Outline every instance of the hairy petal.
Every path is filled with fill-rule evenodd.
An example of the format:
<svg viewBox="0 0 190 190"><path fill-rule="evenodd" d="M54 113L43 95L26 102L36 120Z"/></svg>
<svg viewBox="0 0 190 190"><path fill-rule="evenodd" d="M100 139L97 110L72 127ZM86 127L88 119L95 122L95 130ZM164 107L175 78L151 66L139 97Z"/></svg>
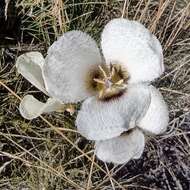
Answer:
<svg viewBox="0 0 190 190"><path fill-rule="evenodd" d="M40 90L46 94L48 94L47 93L45 89L44 81L42 75L42 68L45 62L45 61L41 53L39 52L30 52L22 55L17 58L16 65L17 71L22 74L23 78L24 77L31 83Z"/></svg>
<svg viewBox="0 0 190 190"><path fill-rule="evenodd" d="M35 118L39 116L43 113L47 113L55 111L59 111L63 109L64 107L65 106L58 101L52 98L49 98L46 103L43 103L39 101L31 95L26 95L21 102L19 108L19 110L22 116L26 119L30 120Z"/></svg>
<svg viewBox="0 0 190 190"><path fill-rule="evenodd" d="M150 94L147 86L138 84L140 85L129 85L126 93L120 97L112 99L108 101L101 101L96 98L98 97L92 97L85 100L78 114L76 121L76 125L79 132L88 139L93 140L103 140L119 136L122 133L130 128L134 128L136 126L136 122L139 118L143 117L150 103Z"/></svg>
<svg viewBox="0 0 190 190"><path fill-rule="evenodd" d="M151 102L149 107L144 117L137 122L138 127L139 127L147 132L151 133L152 134L159 134L165 132L167 128L169 120L169 115L167 106L161 94L155 87L151 86L150 85L151 97Z"/></svg>
<svg viewBox="0 0 190 190"><path fill-rule="evenodd" d="M151 81L156 78L160 76L164 71L163 58L162 48L157 38L147 29L141 24L136 21L130 21L126 19L121 18L117 19L114 19L107 24L103 30L101 44L103 53L107 64L114 62L118 62L125 66L129 72L130 78L129 83L146 82Z"/></svg>
<svg viewBox="0 0 190 190"><path fill-rule="evenodd" d="M71 31L66 33L50 46L48 50L48 54L46 58L46 63L43 68L43 72L45 83L47 90L51 96L56 98L66 103L77 102L82 100L90 96L85 83L85 78L90 67L96 64L101 64L101 58L98 47L93 39L87 34L80 31Z"/></svg>
<svg viewBox="0 0 190 190"><path fill-rule="evenodd" d="M134 158L135 159L140 158L143 152L145 144L145 139L143 134L139 129L135 129L130 132L121 136L107 140L101 141L96 141L95 148L95 153L99 159L105 162L111 162L116 164L120 164L127 163L130 159Z"/></svg>

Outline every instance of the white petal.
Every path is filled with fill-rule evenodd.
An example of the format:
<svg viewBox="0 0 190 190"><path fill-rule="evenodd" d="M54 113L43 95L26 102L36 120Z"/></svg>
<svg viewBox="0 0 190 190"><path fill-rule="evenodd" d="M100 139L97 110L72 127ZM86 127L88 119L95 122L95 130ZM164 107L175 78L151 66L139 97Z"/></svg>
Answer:
<svg viewBox="0 0 190 190"><path fill-rule="evenodd" d="M72 31L66 33L55 42L52 45L48 50L48 54L46 58L46 64L44 65L43 72L45 80L45 84L48 91L52 96L62 101L67 103L76 102L80 101L86 98L90 95L86 89L85 78L87 73L89 69L92 65L101 63L101 58L98 47L95 42L90 36L85 33L78 31Z"/></svg>
<svg viewBox="0 0 190 190"><path fill-rule="evenodd" d="M143 118L139 120L139 121L137 124L140 128L150 133L155 134L159 134L164 132L165 131L166 131L168 125L169 119L168 109L166 104L161 94L155 87L151 86L150 85L151 97L151 102L150 107L149 107L147 112Z"/></svg>
<svg viewBox="0 0 190 190"><path fill-rule="evenodd" d="M95 148L95 153L99 159L105 162L111 162L117 164L122 164L127 162L131 159L133 158L137 158L137 155L136 157L137 154L139 159L142 154L144 149L145 143L145 139L143 134L140 130L136 129L135 129L128 133L129 134L123 135L118 137L103 141L96 141Z"/></svg>
<svg viewBox="0 0 190 190"><path fill-rule="evenodd" d="M88 139L93 140L103 140L111 138L118 136L123 132L127 130L136 126L136 121L143 116L149 106L150 102L150 94L147 86L143 85L132 85L134 86L129 86L126 93L120 97L105 102L99 100L95 97L89 98L85 100L77 116L76 123L77 128L80 133Z"/></svg>
<svg viewBox="0 0 190 190"><path fill-rule="evenodd" d="M104 29L102 35L102 42L101 40L102 49L107 65L111 62L117 61L124 65L127 69L129 73L130 77L129 83L133 83L145 81L147 82L152 80L160 76L164 72L163 57L162 48L157 38L147 29L141 24L136 21L130 21L126 19L118 18L120 19L114 19L107 24Z"/></svg>
<svg viewBox="0 0 190 190"><path fill-rule="evenodd" d="M23 117L30 120L35 118L39 116L43 113L47 113L55 111L58 111L60 110L65 106L62 104L58 101L52 98L49 98L46 103L43 103L39 101L31 95L26 95L23 99L20 104L19 109L20 112Z"/></svg>
<svg viewBox="0 0 190 190"><path fill-rule="evenodd" d="M44 81L42 75L42 66L44 65L45 61L41 53L39 52L28 52L30 53L26 53L18 57L17 62L16 60L16 65L17 71L23 75L27 80L40 90L46 94L47 94L46 89L45 91Z"/></svg>

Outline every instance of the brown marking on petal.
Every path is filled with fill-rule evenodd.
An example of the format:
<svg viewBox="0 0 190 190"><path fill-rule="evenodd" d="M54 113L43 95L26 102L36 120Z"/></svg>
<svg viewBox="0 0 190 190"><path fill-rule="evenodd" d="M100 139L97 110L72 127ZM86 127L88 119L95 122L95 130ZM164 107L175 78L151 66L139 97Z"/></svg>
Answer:
<svg viewBox="0 0 190 190"><path fill-rule="evenodd" d="M108 94L110 93L104 94L104 96L100 98L99 99L103 102L108 102L108 101L116 99L124 95L126 91L127 90L120 90L122 91L117 91L117 92L110 94L112 93Z"/></svg>

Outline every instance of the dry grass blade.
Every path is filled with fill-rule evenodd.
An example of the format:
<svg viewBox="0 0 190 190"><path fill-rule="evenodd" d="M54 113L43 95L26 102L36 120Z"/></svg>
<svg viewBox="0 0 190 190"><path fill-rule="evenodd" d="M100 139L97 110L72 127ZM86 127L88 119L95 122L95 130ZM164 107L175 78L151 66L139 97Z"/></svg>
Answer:
<svg viewBox="0 0 190 190"><path fill-rule="evenodd" d="M91 188L92 184L91 179L93 171L93 167L95 158L95 152L92 157L92 161L89 174L88 179L86 190L92 189Z"/></svg>
<svg viewBox="0 0 190 190"><path fill-rule="evenodd" d="M78 189L83 189L83 188L68 178L67 177L67 176L60 173L50 166L44 162L34 155L29 151L24 148L15 142L10 138L6 135L4 135L5 138L10 141L17 146L22 150L37 160L42 164L59 176L63 177L66 181L75 187L80 188ZM0 134L1 136L1 132Z"/></svg>
<svg viewBox="0 0 190 190"><path fill-rule="evenodd" d="M47 121L44 117L40 116L41 119L51 127L54 131L60 135L68 142L74 147L81 153L85 155L84 156L88 158L91 162L93 162L96 167L106 174L108 173L103 169L102 168L101 166L96 163L85 153L80 149L69 139L58 129L52 125L49 121ZM0 80L0 85L4 86L8 91L9 91L21 101L22 99L13 91L2 82ZM120 184L111 177L110 178L122 189L124 189ZM40 160L35 156L33 155L34 158L41 162L41 160ZM31 153L26 150L23 151L29 152L27 153L31 155ZM48 167L49 167L45 162L44 164ZM18 145L21 149L20 145L17 144L17 147ZM15 143L14 141L11 142Z"/></svg>
<svg viewBox="0 0 190 190"><path fill-rule="evenodd" d="M111 183L112 189L115 190L115 187L113 182L111 178L111 175L106 163L105 162L105 166L108 174L109 179Z"/></svg>
<svg viewBox="0 0 190 190"><path fill-rule="evenodd" d="M124 17L127 4L127 0L125 0L124 3L121 17L123 18Z"/></svg>
<svg viewBox="0 0 190 190"><path fill-rule="evenodd" d="M190 3L185 0L109 0L75 0L71 1L55 0L16 0L22 23L21 28L21 38L17 45L1 46L0 53L0 126L0 189L26 189L30 190L41 189L54 189L58 190L69 189L128 189L132 190L137 189L161 190L176 189L189 189L190 163L189 157L190 143L190 134L189 130L190 120L190 55L190 35L189 31ZM45 55L50 44L66 31L71 30L81 30L87 32L99 42L102 29L109 20L120 17L137 20L150 29L160 39L164 52L165 72L162 77L154 82L155 87L159 88L169 106L170 121L167 132L159 137L149 138L144 152L141 158L120 166L107 165L95 159L94 152L94 144L80 136L74 127L75 123L76 113L72 116L67 113L46 114L41 117L31 121L23 120L18 111L18 106L21 98L30 92L44 102L47 98L24 79L15 72L15 61L18 55L30 51L40 51ZM5 14L9 7L10 0L6 0ZM78 111L80 105L76 105Z"/></svg>

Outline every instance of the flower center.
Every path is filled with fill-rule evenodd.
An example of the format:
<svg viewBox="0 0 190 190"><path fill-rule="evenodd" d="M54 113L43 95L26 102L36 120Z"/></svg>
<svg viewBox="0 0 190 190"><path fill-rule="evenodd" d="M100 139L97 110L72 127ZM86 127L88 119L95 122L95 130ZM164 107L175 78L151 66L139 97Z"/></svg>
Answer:
<svg viewBox="0 0 190 190"><path fill-rule="evenodd" d="M101 100L108 100L114 98L112 97L117 97L121 95L126 91L128 78L129 78L128 72L119 64L117 63L116 63L108 65L102 64L95 67L89 72L89 76L87 78L88 89L89 89L95 93L96 94L98 94L98 98Z"/></svg>

